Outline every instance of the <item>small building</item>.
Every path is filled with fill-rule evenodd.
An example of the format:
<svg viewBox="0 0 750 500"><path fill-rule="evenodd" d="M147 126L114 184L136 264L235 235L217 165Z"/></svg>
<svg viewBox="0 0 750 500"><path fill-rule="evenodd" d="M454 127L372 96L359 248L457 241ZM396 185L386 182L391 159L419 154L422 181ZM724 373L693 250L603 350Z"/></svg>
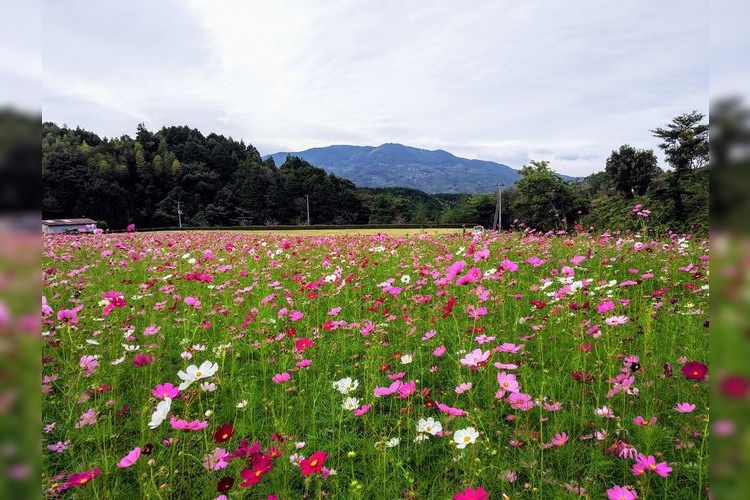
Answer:
<svg viewBox="0 0 750 500"><path fill-rule="evenodd" d="M76 218L72 219L54 219L42 220L42 232L46 233L86 232L93 232L96 227L96 221L88 218Z"/></svg>

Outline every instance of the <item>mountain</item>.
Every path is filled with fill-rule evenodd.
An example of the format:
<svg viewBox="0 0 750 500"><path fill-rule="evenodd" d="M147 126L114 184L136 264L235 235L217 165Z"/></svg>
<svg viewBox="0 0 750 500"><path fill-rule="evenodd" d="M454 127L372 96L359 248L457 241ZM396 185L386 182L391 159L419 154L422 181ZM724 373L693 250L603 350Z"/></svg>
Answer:
<svg viewBox="0 0 750 500"><path fill-rule="evenodd" d="M431 151L392 143L388 143L377 147L340 145L309 149L301 152L281 152L270 155L278 166L286 160L287 155L297 156L313 165L336 175L350 180L360 187L404 187L415 188L430 193L473 193L494 191L497 184L512 185L519 177L519 172L508 166L490 161L474 160L461 158L442 150Z"/></svg>

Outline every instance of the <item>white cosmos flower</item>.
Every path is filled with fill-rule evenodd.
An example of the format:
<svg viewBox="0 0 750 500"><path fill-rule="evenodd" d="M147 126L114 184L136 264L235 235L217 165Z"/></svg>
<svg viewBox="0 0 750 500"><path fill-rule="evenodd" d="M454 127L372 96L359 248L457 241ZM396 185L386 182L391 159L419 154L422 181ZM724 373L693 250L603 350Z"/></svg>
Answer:
<svg viewBox="0 0 750 500"><path fill-rule="evenodd" d="M149 428L153 429L157 428L166 418L171 408L172 398L166 397L158 403L156 410L152 415L149 424Z"/></svg>
<svg viewBox="0 0 750 500"><path fill-rule="evenodd" d="M410 275L406 275L405 273L400 279L401 283L406 284L410 283L411 279Z"/></svg>
<svg viewBox="0 0 750 500"><path fill-rule="evenodd" d="M242 400L241 402L237 403L236 408L241 409L246 407L248 403L247 400Z"/></svg>
<svg viewBox="0 0 750 500"><path fill-rule="evenodd" d="M409 353L402 355L400 359L401 364L410 364L413 360L413 355Z"/></svg>
<svg viewBox="0 0 750 500"><path fill-rule="evenodd" d="M399 445L400 441L400 438L396 437L394 437L390 439L385 443L385 447L390 448L394 447Z"/></svg>
<svg viewBox="0 0 750 500"><path fill-rule="evenodd" d="M442 424L438 421L431 417L427 419L420 419L417 425L417 433L426 433L431 435L435 435L442 431Z"/></svg>
<svg viewBox="0 0 750 500"><path fill-rule="evenodd" d="M479 432L472 427L467 427L469 428L461 429L456 431L453 437L454 443L455 441L456 448L461 449L465 448L469 444L474 444L479 436Z"/></svg>
<svg viewBox="0 0 750 500"><path fill-rule="evenodd" d="M177 375L183 381L179 387L180 391L184 390L194 382L198 380L212 376L218 371L218 364L209 361L205 361L198 367L191 365L184 371L179 371Z"/></svg>
<svg viewBox="0 0 750 500"><path fill-rule="evenodd" d="M342 405L344 409L346 409L352 411L358 408L359 406L359 399L353 397L349 397L344 400L344 401Z"/></svg>
<svg viewBox="0 0 750 500"><path fill-rule="evenodd" d="M343 394L348 394L355 391L358 387L359 383L356 379L354 380L350 377L346 377L333 383L333 388L337 390Z"/></svg>

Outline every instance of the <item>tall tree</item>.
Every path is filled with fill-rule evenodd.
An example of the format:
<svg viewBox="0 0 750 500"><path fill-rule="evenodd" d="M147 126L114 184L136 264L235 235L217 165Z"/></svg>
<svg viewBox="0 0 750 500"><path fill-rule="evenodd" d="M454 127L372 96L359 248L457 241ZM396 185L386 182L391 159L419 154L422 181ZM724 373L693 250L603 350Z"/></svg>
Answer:
<svg viewBox="0 0 750 500"><path fill-rule="evenodd" d="M653 135L663 141L659 146L665 153L666 160L673 168L668 177L668 190L675 205L675 216L679 221L684 215L684 202L683 197L686 191L685 184L691 181L693 169L706 165L709 159L708 124L704 123L704 115L696 111L676 116L666 127L660 127L651 131Z"/></svg>

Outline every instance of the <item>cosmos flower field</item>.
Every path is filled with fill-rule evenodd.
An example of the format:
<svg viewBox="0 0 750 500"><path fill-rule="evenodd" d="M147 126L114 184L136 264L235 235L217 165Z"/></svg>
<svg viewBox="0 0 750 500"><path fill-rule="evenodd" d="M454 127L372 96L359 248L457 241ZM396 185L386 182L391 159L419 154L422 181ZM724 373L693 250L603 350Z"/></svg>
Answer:
<svg viewBox="0 0 750 500"><path fill-rule="evenodd" d="M516 498L706 498L708 487L708 241L684 235L594 234L508 233L314 236L210 231L205 232L50 235L43 236L42 485L47 497L92 498Z"/></svg>

